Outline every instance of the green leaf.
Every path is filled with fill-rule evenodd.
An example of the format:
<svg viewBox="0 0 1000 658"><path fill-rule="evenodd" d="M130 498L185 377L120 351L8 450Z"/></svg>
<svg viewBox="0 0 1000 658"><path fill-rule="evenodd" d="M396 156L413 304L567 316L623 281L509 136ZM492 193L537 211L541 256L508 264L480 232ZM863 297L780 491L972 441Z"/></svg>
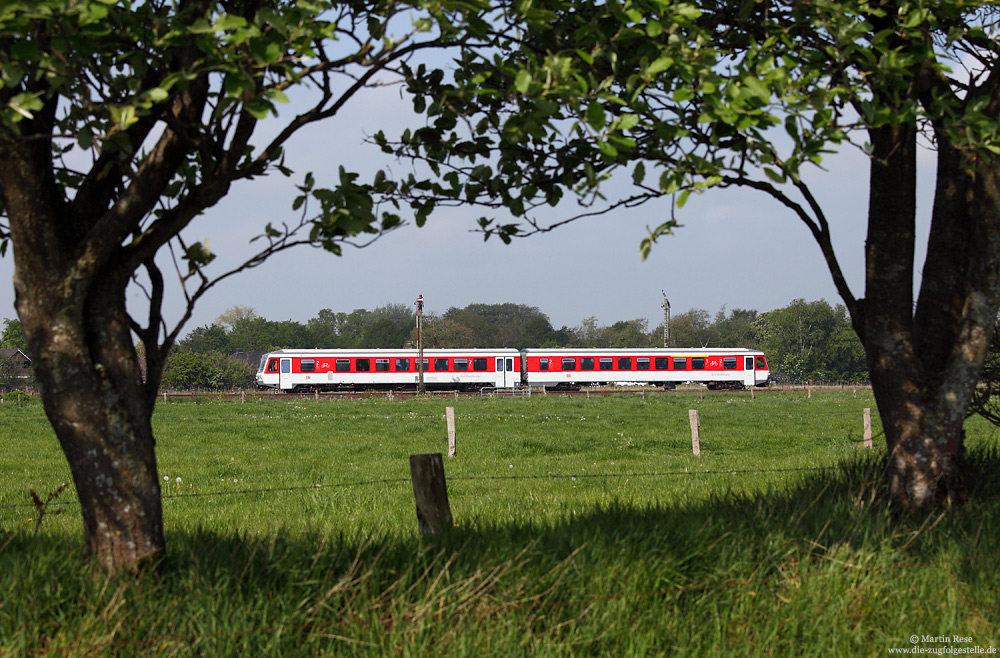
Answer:
<svg viewBox="0 0 1000 658"><path fill-rule="evenodd" d="M646 171L645 164L641 161L639 161L634 169L632 178L635 185L641 185L645 177Z"/></svg>
<svg viewBox="0 0 1000 658"><path fill-rule="evenodd" d="M661 56L648 65L643 72L647 77L653 77L671 68L674 63L674 59L668 56Z"/></svg>
<svg viewBox="0 0 1000 658"><path fill-rule="evenodd" d="M602 105L596 101L593 101L588 105L586 115L588 124L597 131L602 130L606 124L606 121L604 109Z"/></svg>
<svg viewBox="0 0 1000 658"><path fill-rule="evenodd" d="M515 89L522 94L526 94L529 92L532 80L531 74L526 70L522 69L517 74L515 81Z"/></svg>
<svg viewBox="0 0 1000 658"><path fill-rule="evenodd" d="M776 183L782 184L786 182L787 178L783 172L768 167L764 167L764 171L768 178L772 181Z"/></svg>

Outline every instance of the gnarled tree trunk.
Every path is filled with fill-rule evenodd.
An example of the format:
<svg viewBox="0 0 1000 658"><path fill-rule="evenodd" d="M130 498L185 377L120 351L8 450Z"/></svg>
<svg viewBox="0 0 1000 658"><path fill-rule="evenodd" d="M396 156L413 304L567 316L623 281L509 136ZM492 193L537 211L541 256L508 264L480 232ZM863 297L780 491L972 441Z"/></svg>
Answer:
<svg viewBox="0 0 1000 658"><path fill-rule="evenodd" d="M125 307L125 290L130 272L112 257L103 263L91 256L85 236L93 225L72 216L46 175L37 175L52 168L38 165L49 161L48 142L9 144L1 151L5 159L0 168L15 257L14 282L17 308L24 330L45 409L67 458L82 508L86 543L93 558L110 569L131 568L155 561L164 554L162 513L151 422L156 387L144 385Z"/></svg>
<svg viewBox="0 0 1000 658"><path fill-rule="evenodd" d="M915 310L909 295L899 293L912 287L916 177L915 127L895 126L871 131L874 145L867 252L866 297L854 322L866 350L873 387L886 437L889 457L886 476L893 505L899 512L952 505L962 499L963 422L986 354L1000 299L1000 157L981 150L954 148L944 131L937 132L937 182L927 254Z"/></svg>

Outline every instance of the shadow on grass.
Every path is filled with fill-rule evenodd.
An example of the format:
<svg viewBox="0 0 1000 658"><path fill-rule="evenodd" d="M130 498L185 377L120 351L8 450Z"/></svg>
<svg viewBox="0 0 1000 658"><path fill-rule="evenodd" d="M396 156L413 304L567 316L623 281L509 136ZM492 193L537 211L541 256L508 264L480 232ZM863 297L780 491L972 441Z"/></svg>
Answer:
<svg viewBox="0 0 1000 658"><path fill-rule="evenodd" d="M547 524L462 526L423 541L389 536L369 541L327 533L224 534L208 529L174 532L168 538L171 555L159 576L103 578L88 569L81 549L50 537L23 532L0 537L0 653L29 651L44 655L235 654L287 655L419 653L433 649L437 655L624 653L658 655L681 648L720 654L735 651L781 655L830 655L831 645L804 652L802 642L816 635L835 634L834 649L878 656L907 634L945 632L964 632L980 643L991 641L996 602L987 592L999 590L996 547L1000 545L1000 451L993 448L969 454L969 503L954 512L895 521L885 507L882 458L861 454L834 471L807 475L795 486L749 497L720 493L703 502L632 507L614 503Z"/></svg>

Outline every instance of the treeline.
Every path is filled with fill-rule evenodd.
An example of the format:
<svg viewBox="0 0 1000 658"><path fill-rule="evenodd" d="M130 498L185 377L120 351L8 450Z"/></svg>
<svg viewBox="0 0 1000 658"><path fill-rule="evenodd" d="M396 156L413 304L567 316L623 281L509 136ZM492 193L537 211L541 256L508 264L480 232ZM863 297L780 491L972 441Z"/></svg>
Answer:
<svg viewBox="0 0 1000 658"><path fill-rule="evenodd" d="M163 383L167 388L231 388L251 385L260 354L281 348L402 348L416 345L416 323L413 307L401 304L388 304L371 310L359 309L347 313L324 309L308 322L266 320L247 307L235 307L222 314L212 325L196 328L180 341L168 360ZM720 310L714 316L700 308L672 316L669 327L669 345L673 347L742 347L763 350L768 357L774 380L783 383L859 383L867 381L864 354L843 305L832 306L825 301L807 302L800 299L781 309L762 313L748 309ZM422 341L425 348L527 347L574 347L639 348L664 346L664 323L651 329L645 319L625 320L602 326L595 317L585 318L578 326L555 328L546 314L536 307L508 303L504 304L473 304L462 308L452 307L442 314L424 314Z"/></svg>

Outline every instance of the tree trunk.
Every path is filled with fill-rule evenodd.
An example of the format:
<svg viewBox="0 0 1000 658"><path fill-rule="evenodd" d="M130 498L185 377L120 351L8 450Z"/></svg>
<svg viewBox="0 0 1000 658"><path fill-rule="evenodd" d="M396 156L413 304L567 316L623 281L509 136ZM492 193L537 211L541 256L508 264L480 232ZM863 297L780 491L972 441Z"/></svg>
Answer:
<svg viewBox="0 0 1000 658"><path fill-rule="evenodd" d="M962 499L963 422L985 357L1000 298L1000 157L968 148L955 148L943 132L937 133L937 181L928 249L915 311L911 296L899 292L912 289L915 204L915 130L905 125L872 130L874 150L867 245L866 297L854 322L864 345L873 386L885 432L889 457L886 478L893 506L900 512L951 506Z"/></svg>
<svg viewBox="0 0 1000 658"><path fill-rule="evenodd" d="M144 385L125 307L125 290L130 274L117 251L102 264L92 257L86 237L93 223L73 217L52 184L51 173L33 163L49 161L48 143L40 140L3 148L5 159L0 168L15 257L14 285L17 305L44 407L68 461L81 506L86 542L92 557L110 570L141 567L164 556L162 513L151 422L155 399L155 385Z"/></svg>
<svg viewBox="0 0 1000 658"><path fill-rule="evenodd" d="M59 309L42 304L43 296L32 294L33 283L19 275L17 283L19 313L27 332L45 410L68 461L81 505L85 537L90 555L108 569L134 568L159 559L165 554L160 494L151 421L152 404L146 403L135 351L126 327L122 332L123 305L104 305L99 294L92 303L66 303Z"/></svg>

